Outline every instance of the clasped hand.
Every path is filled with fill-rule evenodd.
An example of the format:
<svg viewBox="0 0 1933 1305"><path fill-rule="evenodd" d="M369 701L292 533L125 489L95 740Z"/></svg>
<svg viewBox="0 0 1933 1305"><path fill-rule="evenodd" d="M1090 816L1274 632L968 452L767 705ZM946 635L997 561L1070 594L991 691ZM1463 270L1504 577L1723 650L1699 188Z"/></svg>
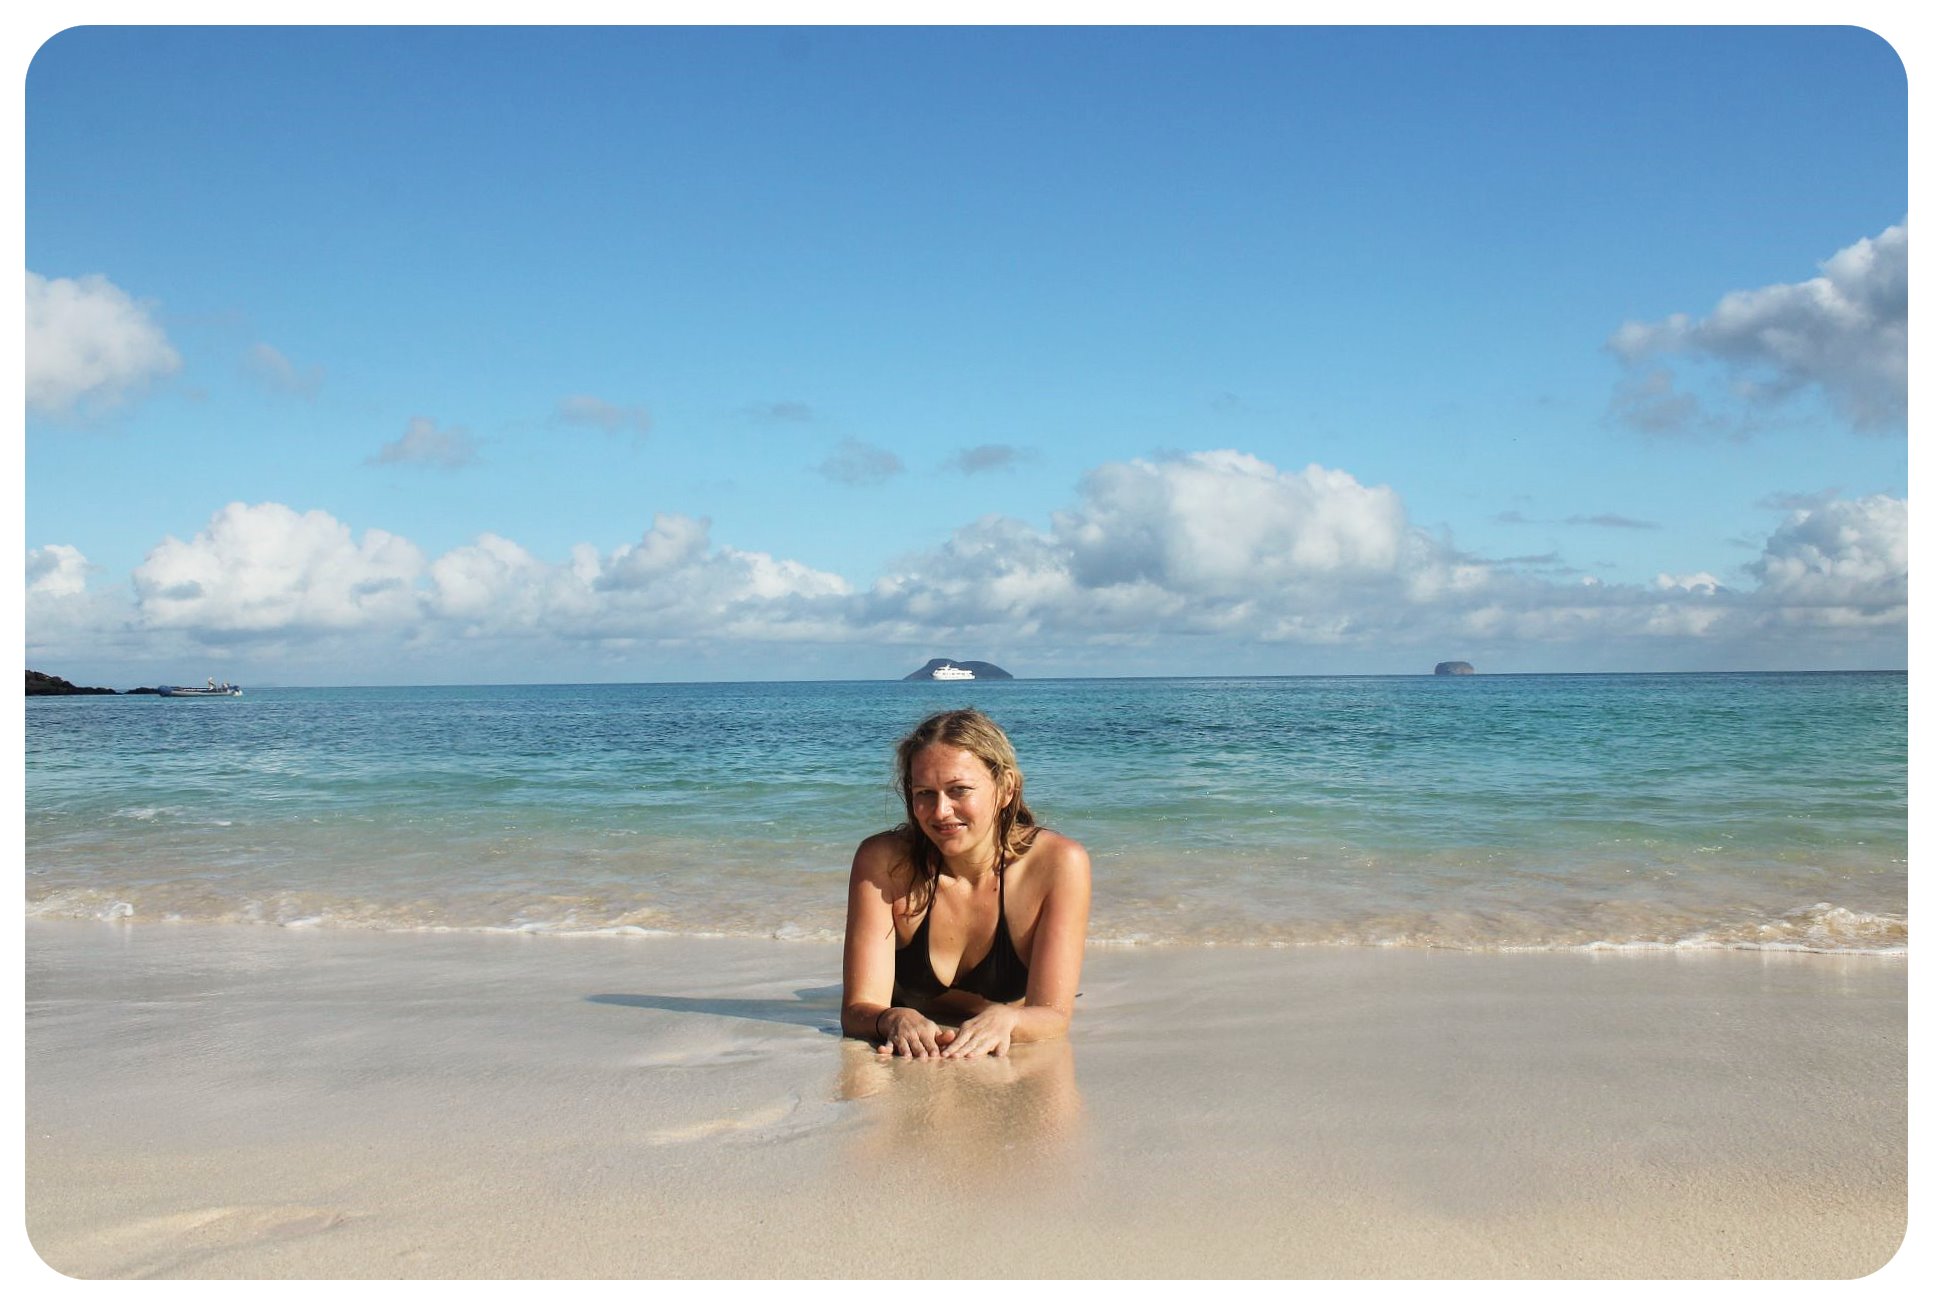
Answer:
<svg viewBox="0 0 1933 1305"><path fill-rule="evenodd" d="M887 1012L881 1021L886 1041L877 1048L880 1055L903 1055L913 1059L936 1058L974 1058L987 1054L998 1056L1008 1054L1019 1013L1015 1007L994 1003L964 1021L957 1030L945 1028L915 1010L895 1007Z"/></svg>

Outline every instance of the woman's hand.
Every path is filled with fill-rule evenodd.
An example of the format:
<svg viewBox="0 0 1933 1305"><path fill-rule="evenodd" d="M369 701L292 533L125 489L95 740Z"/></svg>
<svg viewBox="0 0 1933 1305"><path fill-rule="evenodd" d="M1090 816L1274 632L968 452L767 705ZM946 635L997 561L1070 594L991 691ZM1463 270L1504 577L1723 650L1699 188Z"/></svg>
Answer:
<svg viewBox="0 0 1933 1305"><path fill-rule="evenodd" d="M918 1059L940 1056L945 1048L956 1039L955 1032L937 1024L916 1010L904 1007L888 1008L878 1020L879 1027L885 1040L877 1049L883 1056L896 1054Z"/></svg>
<svg viewBox="0 0 1933 1305"><path fill-rule="evenodd" d="M942 1055L948 1058L973 1058L983 1054L1002 1056L1008 1053L1016 1026L1020 1019L1020 1008L994 1002L962 1023Z"/></svg>

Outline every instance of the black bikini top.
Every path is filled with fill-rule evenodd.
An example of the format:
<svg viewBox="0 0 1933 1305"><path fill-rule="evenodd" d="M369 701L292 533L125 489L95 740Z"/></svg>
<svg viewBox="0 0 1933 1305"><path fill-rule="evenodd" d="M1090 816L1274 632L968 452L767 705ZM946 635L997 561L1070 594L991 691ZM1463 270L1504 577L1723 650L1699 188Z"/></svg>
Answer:
<svg viewBox="0 0 1933 1305"><path fill-rule="evenodd" d="M949 990L971 992L996 1002L1013 1002L1025 997L1029 972L1014 946L1007 924L1004 906L1004 874L999 875L999 911L993 943L985 957L969 971L957 974L950 989L939 981L931 963L930 946L931 903L911 940L896 951L893 1005L923 1007Z"/></svg>

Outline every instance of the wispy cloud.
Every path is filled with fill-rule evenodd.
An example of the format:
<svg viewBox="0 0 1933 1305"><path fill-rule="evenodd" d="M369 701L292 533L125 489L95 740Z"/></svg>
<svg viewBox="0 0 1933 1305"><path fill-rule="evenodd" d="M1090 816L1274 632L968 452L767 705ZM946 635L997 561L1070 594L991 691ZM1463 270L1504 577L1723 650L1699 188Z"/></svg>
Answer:
<svg viewBox="0 0 1933 1305"><path fill-rule="evenodd" d="M1678 389L1675 371L1665 366L1636 367L1639 354L1626 356L1627 369L1614 390L1611 403L1612 417L1623 425L1647 434L1660 435L1682 435L1717 432L1723 425L1706 414L1696 396Z"/></svg>
<svg viewBox="0 0 1933 1305"><path fill-rule="evenodd" d="M1829 487L1823 490L1812 492L1778 492L1767 495L1758 500L1755 506L1767 509L1785 512L1800 510L1815 510L1837 499L1841 491L1836 487Z"/></svg>
<svg viewBox="0 0 1933 1305"><path fill-rule="evenodd" d="M1221 391L1212 396L1206 403L1210 411L1221 417L1254 417L1270 415L1271 409L1257 404L1245 396L1228 391Z"/></svg>
<svg viewBox="0 0 1933 1305"><path fill-rule="evenodd" d="M775 423L809 423L817 418L813 408L806 403L792 400L779 400L749 405L743 410L746 416L759 421Z"/></svg>
<svg viewBox="0 0 1933 1305"><path fill-rule="evenodd" d="M26 272L25 395L28 410L53 418L87 417L111 410L157 379L180 370L182 360L146 307L102 275L48 279L31 271Z"/></svg>
<svg viewBox="0 0 1933 1305"><path fill-rule="evenodd" d="M611 434L627 432L640 438L650 430L651 420L646 410L639 406L622 406L592 395L576 394L561 399L554 410L553 420L559 424L597 428Z"/></svg>
<svg viewBox="0 0 1933 1305"><path fill-rule="evenodd" d="M402 437L386 443L368 461L375 464L407 464L428 466L451 470L474 464L478 461L475 443L463 427L439 428L430 417L412 417Z"/></svg>
<svg viewBox="0 0 1933 1305"><path fill-rule="evenodd" d="M245 356L245 368L257 381L276 391L312 399L320 388L324 378L324 369L318 365L299 367L277 349L267 343L257 342Z"/></svg>
<svg viewBox="0 0 1933 1305"><path fill-rule="evenodd" d="M842 441L832 454L813 469L833 482L854 486L879 484L905 472L904 464L898 456L890 451L849 437Z"/></svg>
<svg viewBox="0 0 1933 1305"><path fill-rule="evenodd" d="M1012 445L995 443L979 445L961 451L948 461L947 466L966 474L975 474L992 471L1010 470L1027 456L1026 452Z"/></svg>
<svg viewBox="0 0 1933 1305"><path fill-rule="evenodd" d="M1644 530L1660 529L1659 523L1611 513L1589 514L1575 514L1558 521L1529 517L1520 511L1513 509L1493 515L1491 523L1501 525L1550 525L1554 524L1619 529Z"/></svg>
<svg viewBox="0 0 1933 1305"><path fill-rule="evenodd" d="M1733 392L1749 411L1765 409L1805 390L1816 390L1858 430L1892 429L1904 423L1907 396L1908 228L1905 222L1840 250L1821 265L1821 275L1803 282L1730 292L1702 319L1678 312L1659 322L1626 322L1606 343L1629 370L1612 402L1614 417L1638 429L1661 435L1724 428L1739 433L1747 428L1741 418L1709 410L1702 398L1680 388L1675 372L1655 360L1673 356L1716 363L1728 371Z"/></svg>
<svg viewBox="0 0 1933 1305"><path fill-rule="evenodd" d="M1616 514L1605 513L1593 515L1574 515L1565 519L1567 525L1636 530L1653 530L1661 528L1658 522L1636 519Z"/></svg>

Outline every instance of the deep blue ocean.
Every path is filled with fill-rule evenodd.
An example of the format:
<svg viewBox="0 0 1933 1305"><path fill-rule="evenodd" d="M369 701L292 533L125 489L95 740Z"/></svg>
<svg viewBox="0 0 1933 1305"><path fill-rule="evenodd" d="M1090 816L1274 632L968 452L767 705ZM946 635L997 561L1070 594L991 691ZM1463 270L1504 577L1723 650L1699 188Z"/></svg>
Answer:
<svg viewBox="0 0 1933 1305"><path fill-rule="evenodd" d="M690 933L838 939L850 853L861 838L902 818L891 775L892 742L931 710L976 705L1007 727L1021 758L1029 801L1043 822L1087 844L1096 868L1091 936L1097 943L1401 945L1469 948L1762 947L1899 953L1907 946L1907 676L1903 673L1729 674L1370 677L263 689L233 699L43 698L26 701L26 898L29 917L233 921L292 927Z"/></svg>

